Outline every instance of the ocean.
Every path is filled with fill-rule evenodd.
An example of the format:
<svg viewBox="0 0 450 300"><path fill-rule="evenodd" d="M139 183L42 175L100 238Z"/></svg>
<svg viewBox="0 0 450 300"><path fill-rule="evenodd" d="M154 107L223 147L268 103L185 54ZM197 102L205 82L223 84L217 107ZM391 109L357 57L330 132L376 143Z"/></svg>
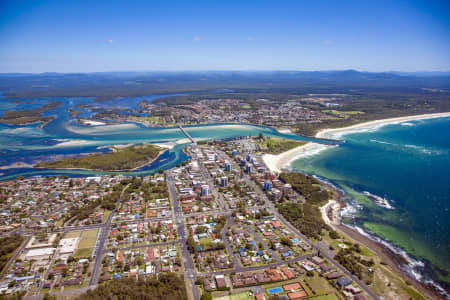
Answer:
<svg viewBox="0 0 450 300"><path fill-rule="evenodd" d="M438 118L404 122L342 135L345 143L293 161L290 168L319 176L330 181L345 191L350 205L344 214L344 219L347 224L387 241L396 251L406 253L410 263L406 267L412 276L425 282L432 282L448 292L450 288L450 118Z"/></svg>

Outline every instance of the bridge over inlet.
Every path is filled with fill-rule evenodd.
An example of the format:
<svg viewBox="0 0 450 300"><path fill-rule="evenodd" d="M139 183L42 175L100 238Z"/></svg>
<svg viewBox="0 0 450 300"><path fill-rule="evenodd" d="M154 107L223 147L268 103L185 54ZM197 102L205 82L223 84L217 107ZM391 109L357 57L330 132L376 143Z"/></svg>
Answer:
<svg viewBox="0 0 450 300"><path fill-rule="evenodd" d="M182 124L178 125L180 129L189 140L195 145L196 145L196 142L190 135L181 125Z"/></svg>

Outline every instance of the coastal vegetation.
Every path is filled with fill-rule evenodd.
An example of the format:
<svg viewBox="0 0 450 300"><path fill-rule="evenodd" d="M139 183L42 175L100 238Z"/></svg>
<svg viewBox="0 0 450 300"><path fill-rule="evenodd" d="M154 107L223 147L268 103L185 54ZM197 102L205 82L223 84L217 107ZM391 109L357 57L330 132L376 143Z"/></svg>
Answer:
<svg viewBox="0 0 450 300"><path fill-rule="evenodd" d="M6 111L0 118L0 122L6 123L12 125L24 125L36 123L40 122L47 123L55 118L52 116L43 116L43 112L50 110L55 109L61 106L63 102L57 101L52 101L50 103L38 108L24 110L14 111Z"/></svg>
<svg viewBox="0 0 450 300"><path fill-rule="evenodd" d="M198 94L167 97L153 100L152 104L166 105L173 108L191 108L201 101L208 101L210 108L217 111L233 113L239 113L257 112L263 107L269 105L275 108L287 103L298 102L308 113L300 118L290 119L287 125L287 120L276 118L271 118L265 115L261 124L274 127L281 126L289 128L294 132L302 135L313 136L320 130L330 128L341 128L369 121L398 117L450 111L450 103L448 99L448 93L424 93L422 89L408 90L400 88L393 90L388 88L375 91L371 89L364 89L355 91L342 90L343 94L307 94L302 90L263 90L254 89L231 93L221 94L217 93L211 94ZM233 99L238 102L226 102L219 100ZM285 112L286 116L290 113Z"/></svg>
<svg viewBox="0 0 450 300"><path fill-rule="evenodd" d="M395 93L390 92L370 93L362 93L349 97L337 102L338 105L331 110L324 110L324 105L320 103L306 103L307 107L312 110L324 112L330 117L317 122L299 122L293 126L295 132L304 135L313 136L320 130L331 128L341 128L365 122L390 118L450 111L450 104L448 100L448 94L439 94L428 95L425 101L423 93L419 93L401 92L399 91Z"/></svg>
<svg viewBox="0 0 450 300"><path fill-rule="evenodd" d="M294 140L280 138L266 137L262 138L264 139L260 139L258 143L260 147L260 150L264 152L264 153L273 154L279 154L283 152L287 151L305 144L307 143Z"/></svg>
<svg viewBox="0 0 450 300"><path fill-rule="evenodd" d="M307 203L283 203L278 205L278 210L283 216L289 222L304 235L309 238L314 238L321 241L322 230L332 230L322 219L320 211L317 206Z"/></svg>
<svg viewBox="0 0 450 300"><path fill-rule="evenodd" d="M116 171L129 170L140 167L154 160L161 152L163 148L149 144L144 144L142 145L137 145L120 148L113 147L111 152L71 158L64 158L51 162L41 162L35 165L39 168L69 168Z"/></svg>
<svg viewBox="0 0 450 300"><path fill-rule="evenodd" d="M104 283L93 290L89 290L77 298L78 300L119 299L156 299L179 300L188 299L184 280L181 276L171 273L165 274L164 273L154 276L145 278L141 277L137 280L133 278L120 278Z"/></svg>
<svg viewBox="0 0 450 300"><path fill-rule="evenodd" d="M319 181L312 177L312 176L294 172L290 173L280 173L280 179L285 182L290 184L295 191L304 197L305 201L303 202L286 202L283 197L280 203L278 203L278 210L283 216L288 221L302 233L309 238L314 238L318 240L322 239L323 230L334 232L323 220L319 207L321 205L329 199L329 193L325 188L321 186Z"/></svg>
<svg viewBox="0 0 450 300"><path fill-rule="evenodd" d="M18 235L11 235L13 236L3 237L5 238L0 238L0 271L3 271L3 269L6 265L10 257L19 246L20 246L24 239L22 236Z"/></svg>
<svg viewBox="0 0 450 300"><path fill-rule="evenodd" d="M272 93L298 94L317 93L345 93L353 90L353 93L360 93L368 90L377 92L382 91L397 92L402 87L409 92L421 92L428 95L447 87L448 76L414 76L400 75L393 73L374 73L360 72L352 70L336 71L310 72L305 71L257 72L227 72L223 71L166 73L156 72L128 72L127 74L110 72L102 73L95 73L59 74L55 73L37 74L4 74L0 76L0 90L4 91L5 96L19 98L68 97L96 97L101 100L127 96L144 96L154 94L196 91L208 91L220 89L230 89L241 92L253 92L257 89L263 89ZM128 84L133 81L140 84Z"/></svg>
<svg viewBox="0 0 450 300"><path fill-rule="evenodd" d="M365 280L366 284L371 284L373 281L373 273L372 268L375 263L373 258L369 259L364 259L362 255L360 255L362 251L360 245L356 243L354 244L349 243L349 245L345 248L341 248L335 256L334 258L351 273L356 276L361 280Z"/></svg>
<svg viewBox="0 0 450 300"><path fill-rule="evenodd" d="M321 205L325 203L329 198L329 194L327 190L323 187L319 181L312 176L296 172L285 172L280 174L280 179L284 182L290 184L294 190L300 194L305 198L307 203L317 205Z"/></svg>

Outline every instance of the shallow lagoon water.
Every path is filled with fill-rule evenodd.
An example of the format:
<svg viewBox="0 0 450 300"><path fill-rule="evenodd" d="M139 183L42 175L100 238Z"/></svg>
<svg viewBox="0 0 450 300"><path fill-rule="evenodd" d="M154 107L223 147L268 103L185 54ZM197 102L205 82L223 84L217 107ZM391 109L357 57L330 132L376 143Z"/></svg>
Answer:
<svg viewBox="0 0 450 300"><path fill-rule="evenodd" d="M309 157L296 160L291 163L291 168L326 178L347 191L360 207L348 222L355 226L368 230L398 246L423 263L411 264L415 276L436 280L448 290L450 286L450 124L450 118L439 119L428 119L388 125L370 131L343 135L346 143L338 147L331 148ZM395 209L391 210L378 206L370 199L361 194L365 192L385 198Z"/></svg>
<svg viewBox="0 0 450 300"><path fill-rule="evenodd" d="M53 160L63 157L83 155L96 152L108 152L107 146L146 143L182 142L187 138L178 127L166 128L148 128L140 124L133 123L119 124L110 124L99 126L87 126L79 124L75 118L71 118L67 110L68 108L80 110L76 105L81 104L99 105L90 98L62 98L58 99L33 99L33 105L42 106L53 100L62 101L61 107L45 112L46 116L55 116L56 118L41 129L37 128L37 124L22 126L15 126L0 124L0 180L10 179L20 175L24 176L64 174L71 176L78 176L98 174L108 174L104 172L77 170L52 170L14 167L14 163L23 163L31 165L40 161ZM209 125L186 126L185 130L194 138L199 140L218 139L240 136L256 136L261 133L267 136L287 137L299 140L316 140L310 138L289 134L282 134L272 128L245 124L213 124ZM167 151L156 161L142 169L132 172L122 172L123 174L134 175L149 174L161 169L170 168L189 158L182 150L184 145L177 145L172 149ZM145 99L149 102L153 99L169 95L154 96L133 98L123 98L111 101L101 102L100 106L120 105L120 107L136 108L139 102ZM1 98L0 114L12 107L17 110L28 108L27 103ZM83 116L89 117L92 113L85 108L81 108Z"/></svg>

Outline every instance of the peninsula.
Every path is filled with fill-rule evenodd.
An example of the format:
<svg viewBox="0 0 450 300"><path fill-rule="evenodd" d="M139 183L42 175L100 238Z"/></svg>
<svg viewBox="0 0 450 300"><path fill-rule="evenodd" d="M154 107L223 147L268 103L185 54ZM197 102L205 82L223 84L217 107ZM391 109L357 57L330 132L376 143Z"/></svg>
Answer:
<svg viewBox="0 0 450 300"><path fill-rule="evenodd" d="M71 158L63 158L55 161L47 162L41 162L35 165L36 168L67 169L83 169L109 171L127 171L137 169L153 162L166 149L150 144L145 144L141 145L135 145L122 148L118 147L111 147L112 151L107 153L98 153L86 156Z"/></svg>

